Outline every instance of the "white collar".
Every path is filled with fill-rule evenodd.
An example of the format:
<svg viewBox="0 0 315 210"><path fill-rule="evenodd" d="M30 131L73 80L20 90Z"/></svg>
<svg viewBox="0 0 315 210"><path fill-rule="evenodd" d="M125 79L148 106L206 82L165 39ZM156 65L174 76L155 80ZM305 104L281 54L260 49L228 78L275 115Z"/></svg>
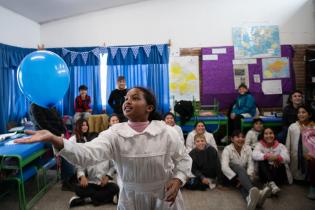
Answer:
<svg viewBox="0 0 315 210"><path fill-rule="evenodd" d="M142 132L138 132L134 130L129 126L127 122L115 124L111 128L114 132L123 137L129 138L134 136L139 135L146 133L147 133L152 136L155 136L161 133L166 127L166 126L165 122L161 121L154 120L150 122L150 123Z"/></svg>

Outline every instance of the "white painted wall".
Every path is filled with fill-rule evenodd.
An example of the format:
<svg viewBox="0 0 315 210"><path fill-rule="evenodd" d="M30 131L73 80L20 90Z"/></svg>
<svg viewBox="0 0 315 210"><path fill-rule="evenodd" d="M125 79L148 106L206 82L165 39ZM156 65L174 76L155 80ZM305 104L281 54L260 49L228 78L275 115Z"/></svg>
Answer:
<svg viewBox="0 0 315 210"><path fill-rule="evenodd" d="M315 21L314 0L308 0L192 0L153 0L125 6L104 10L66 19L45 24L41 26L41 41L47 47L84 46L102 45L105 41L108 46L113 45L147 44L152 43L166 43L170 38L174 45L180 47L194 47L228 45L232 45L231 28L235 26L258 25L279 25L280 29L280 36L281 44L315 44Z"/></svg>
<svg viewBox="0 0 315 210"><path fill-rule="evenodd" d="M40 25L37 23L22 16L4 8L0 6L0 43L16 46L22 47L37 48L37 46L40 42Z"/></svg>

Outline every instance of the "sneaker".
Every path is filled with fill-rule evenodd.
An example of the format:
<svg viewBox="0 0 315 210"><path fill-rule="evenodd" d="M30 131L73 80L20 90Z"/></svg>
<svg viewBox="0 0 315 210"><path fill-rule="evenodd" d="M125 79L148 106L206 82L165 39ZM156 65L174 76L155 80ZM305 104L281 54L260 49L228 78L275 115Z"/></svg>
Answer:
<svg viewBox="0 0 315 210"><path fill-rule="evenodd" d="M247 201L247 210L254 210L256 208L258 201L260 197L260 192L257 187L252 187L249 192L249 194L246 199Z"/></svg>
<svg viewBox="0 0 315 210"><path fill-rule="evenodd" d="M85 204L85 202L84 198L81 198L77 196L73 196L69 201L69 208L75 207L76 206L80 206Z"/></svg>
<svg viewBox="0 0 315 210"><path fill-rule="evenodd" d="M262 191L261 189L260 191L260 195L257 206L262 207L267 197L269 197L271 193L271 189L267 184Z"/></svg>
<svg viewBox="0 0 315 210"><path fill-rule="evenodd" d="M280 188L274 183L276 182L271 181L273 182L269 182L269 185L271 189L272 194L275 195L280 191Z"/></svg>
<svg viewBox="0 0 315 210"><path fill-rule="evenodd" d="M308 199L315 200L315 187L310 187L309 192L307 196Z"/></svg>
<svg viewBox="0 0 315 210"><path fill-rule="evenodd" d="M112 201L113 204L116 205L118 204L118 194L115 194Z"/></svg>
<svg viewBox="0 0 315 210"><path fill-rule="evenodd" d="M213 189L217 186L216 185L215 181L209 178L207 178L209 183L209 187L211 191Z"/></svg>

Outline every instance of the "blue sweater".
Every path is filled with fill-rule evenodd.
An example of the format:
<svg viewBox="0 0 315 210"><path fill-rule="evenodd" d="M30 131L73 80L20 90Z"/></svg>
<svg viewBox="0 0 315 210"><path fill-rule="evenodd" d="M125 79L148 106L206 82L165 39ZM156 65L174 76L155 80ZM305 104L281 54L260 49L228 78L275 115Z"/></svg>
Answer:
<svg viewBox="0 0 315 210"><path fill-rule="evenodd" d="M236 98L236 102L233 107L232 112L233 113L237 114L235 115L240 115L245 113L249 113L252 117L254 117L256 113L256 105L255 100L251 94L247 93L243 95L239 95L237 99Z"/></svg>

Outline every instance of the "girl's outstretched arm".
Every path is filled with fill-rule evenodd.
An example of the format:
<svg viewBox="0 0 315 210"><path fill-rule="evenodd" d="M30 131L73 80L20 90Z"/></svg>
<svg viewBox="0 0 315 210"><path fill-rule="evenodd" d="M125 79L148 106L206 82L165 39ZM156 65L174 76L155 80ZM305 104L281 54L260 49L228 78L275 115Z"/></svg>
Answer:
<svg viewBox="0 0 315 210"><path fill-rule="evenodd" d="M60 149L62 149L64 146L62 137L59 137L53 134L47 130L31 131L33 130L25 130L24 134L33 135L31 136L26 138L22 138L14 140L15 143L24 144L26 144L38 142L49 142L53 144L55 148Z"/></svg>

